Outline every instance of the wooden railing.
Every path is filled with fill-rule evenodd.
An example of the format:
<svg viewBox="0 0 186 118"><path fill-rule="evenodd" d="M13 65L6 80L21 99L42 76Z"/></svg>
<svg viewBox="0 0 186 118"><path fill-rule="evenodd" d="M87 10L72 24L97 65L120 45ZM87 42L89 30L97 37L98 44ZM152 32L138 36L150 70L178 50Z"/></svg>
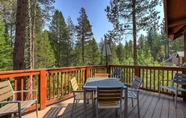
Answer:
<svg viewBox="0 0 186 118"><path fill-rule="evenodd" d="M93 66L73 67L61 68L51 69L29 70L8 71L4 72L0 72L0 80L2 81L8 79L10 80L16 91L17 89L15 85L17 84L17 80L20 79L21 81L21 85L20 85L22 90L25 89L29 90L30 89L37 89L38 91L38 97L39 103L38 108L42 109L46 108L46 106L61 100L66 99L70 97L72 97L71 87L69 82L71 78L75 76L76 77L79 84L79 87L82 88L87 78L92 77L94 76L95 72L107 72L111 74L112 74L114 68L118 68L122 69L122 74L121 81L125 83L129 83L132 82L135 75L140 77L143 78L143 83L141 87L141 89L156 92L158 91L158 81L161 80L172 80L172 77L175 72L184 73L186 72L186 68L174 67L159 67L139 66L127 66L109 65L109 67L103 66ZM28 99L32 98L30 97L35 97L35 95L26 94L28 95L26 95L22 93L21 96L21 100ZM170 94L170 92L163 90L161 90L161 92L166 94ZM170 83L168 82L163 82L163 85L170 85ZM33 110L35 106L31 106L28 110ZM180 94L178 95L182 97L182 93L178 93Z"/></svg>
<svg viewBox="0 0 186 118"><path fill-rule="evenodd" d="M122 69L122 74L121 81L125 83L130 83L132 82L135 75L140 77L143 78L143 83L141 87L141 89L156 92L158 92L158 81L162 81L162 85L165 86L171 86L171 81L174 74L175 73L186 73L186 68L178 67L161 67L143 66L122 66L110 65L109 67L109 71L111 74L114 68L118 68ZM160 91L165 94L171 95L171 92L163 89ZM183 97L183 95L180 91L179 96L182 97Z"/></svg>

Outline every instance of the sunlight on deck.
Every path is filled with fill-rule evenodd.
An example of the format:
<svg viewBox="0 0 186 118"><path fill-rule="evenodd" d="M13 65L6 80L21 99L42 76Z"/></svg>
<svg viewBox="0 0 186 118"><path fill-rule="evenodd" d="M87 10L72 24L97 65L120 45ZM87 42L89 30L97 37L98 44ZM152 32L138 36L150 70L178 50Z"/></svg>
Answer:
<svg viewBox="0 0 186 118"><path fill-rule="evenodd" d="M174 101L171 96L169 96L161 95L160 101L158 98L158 95L159 94L150 92L142 91L140 94L140 112L141 118L158 118L162 117L167 118L185 118L186 116L186 103L184 102L179 98L177 106L179 108L175 109L174 106ZM71 98L66 100L49 106L45 109L43 110L39 110L39 118L70 118L71 110L72 108L73 98ZM128 103L128 118L137 118L137 112L136 103L136 99L134 102L134 107L131 106L131 100L129 100ZM114 110L99 110L99 118L116 118L116 116L114 114ZM74 118L82 118L83 116L83 101L79 101L81 102L79 103L74 111L74 115L73 113ZM92 112L92 107L91 103L87 105L87 118L93 118L97 117ZM23 115L23 118L33 118L36 116L35 113L36 112L33 112Z"/></svg>

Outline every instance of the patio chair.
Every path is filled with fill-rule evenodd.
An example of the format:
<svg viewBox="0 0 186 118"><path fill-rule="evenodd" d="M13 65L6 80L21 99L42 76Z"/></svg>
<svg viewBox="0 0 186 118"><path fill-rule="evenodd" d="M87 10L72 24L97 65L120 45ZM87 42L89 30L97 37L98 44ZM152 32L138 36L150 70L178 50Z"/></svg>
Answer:
<svg viewBox="0 0 186 118"><path fill-rule="evenodd" d="M72 89L74 99L71 113L71 118L73 114L73 111L77 105L77 101L78 103L80 100L84 100L84 91L79 89L78 84L76 78L77 77L73 77L70 82ZM92 106L94 106L94 97L93 92L94 94L93 90L88 90L86 94L86 98L89 102L90 98L92 101Z"/></svg>
<svg viewBox="0 0 186 118"><path fill-rule="evenodd" d="M98 109L116 109L117 112L117 109L120 109L120 118L121 118L122 109L121 111L122 105L122 101L123 87L98 87L97 90L97 98L96 117L98 118Z"/></svg>
<svg viewBox="0 0 186 118"><path fill-rule="evenodd" d="M133 99L137 99L137 105L138 113L138 117L140 117L139 101L139 97L140 87L143 81L143 79L137 76L135 76L133 82L131 84L130 88L128 90L128 98L130 98L132 103L132 108L133 106ZM125 98L125 96L122 97ZM123 95L125 95L124 93Z"/></svg>
<svg viewBox="0 0 186 118"><path fill-rule="evenodd" d="M122 75L122 69L116 68L113 70L113 74L110 76L115 77L117 77L115 78L121 79Z"/></svg>
<svg viewBox="0 0 186 118"><path fill-rule="evenodd" d="M95 73L95 78L109 78L109 74L107 73Z"/></svg>
<svg viewBox="0 0 186 118"><path fill-rule="evenodd" d="M19 113L19 118L23 117L22 116L22 113L29 107L35 103L36 103L36 117L38 117L38 113L37 100L37 91L35 90L27 90L17 91L13 91L13 89L11 85L9 80L1 82L0 83L0 104L3 104L1 108L0 109L0 115L3 115L15 113ZM15 100L14 94L16 93L20 93L22 92L36 92L36 98L32 100L28 100L24 101ZM7 101L8 100L10 101Z"/></svg>
<svg viewBox="0 0 186 118"><path fill-rule="evenodd" d="M175 96L175 108L177 108L177 96L179 91L186 91L186 89L179 87L177 86L182 85L186 85L186 74L183 74L175 73L172 80L171 81L171 86L163 86L161 85L161 81L159 81L159 100L160 98L160 92L161 88L166 89L170 91L171 91L173 98L174 100L174 94Z"/></svg>

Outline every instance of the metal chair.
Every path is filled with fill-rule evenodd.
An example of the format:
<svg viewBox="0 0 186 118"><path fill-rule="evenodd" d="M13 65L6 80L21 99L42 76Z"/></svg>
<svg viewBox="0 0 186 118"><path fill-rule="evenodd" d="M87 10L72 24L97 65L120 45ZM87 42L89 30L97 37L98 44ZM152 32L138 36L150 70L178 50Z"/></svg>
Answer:
<svg viewBox="0 0 186 118"><path fill-rule="evenodd" d="M97 90L97 98L96 117L98 118L98 109L116 109L117 112L117 109L120 109L120 118L121 118L122 110L121 112L122 105L122 101L123 87L98 87Z"/></svg>
<svg viewBox="0 0 186 118"><path fill-rule="evenodd" d="M0 83L0 104L4 104L5 105L0 108L0 114L3 115L14 113L19 113L19 118L23 117L22 116L22 113L29 107L35 103L36 103L36 117L38 117L38 113L37 100L37 91L35 90L27 90L17 91L13 91L13 89L11 85L9 80L1 82ZM24 101L15 100L14 94L16 93L20 93L22 92L36 92L36 98L32 100L28 100ZM9 99L11 99L10 101L6 101Z"/></svg>
<svg viewBox="0 0 186 118"><path fill-rule="evenodd" d="M161 89L160 88L166 89L172 92L173 100L174 98L174 93L175 95L175 108L177 108L177 97L178 91L186 91L186 89L179 87L177 86L180 85L186 85L186 74L183 74L175 73L172 80L171 81L171 86L163 86L161 85L161 81L159 81L159 100L160 98L160 91Z"/></svg>
<svg viewBox="0 0 186 118"><path fill-rule="evenodd" d="M73 77L70 82L72 89L73 94L74 96L73 95L74 99L72 109L71 116L72 118L74 108L77 106L77 102L81 101L79 100L84 100L84 91L79 89L78 84L76 78L77 77ZM93 96L94 91L92 90L88 90L86 94L86 98L89 102L90 98L92 101L92 106L94 106L94 94Z"/></svg>
<svg viewBox="0 0 186 118"><path fill-rule="evenodd" d="M132 81L131 86L128 90L128 99L129 97L132 101L131 100L132 104L132 108L133 106L133 99L137 99L137 103L138 113L138 117L140 117L139 101L139 97L140 87L143 81L143 79L137 76L135 76L133 82ZM122 97L125 98L125 96Z"/></svg>
<svg viewBox="0 0 186 118"><path fill-rule="evenodd" d="M113 74L110 76L115 77L121 79L122 75L122 69L116 68L113 70Z"/></svg>

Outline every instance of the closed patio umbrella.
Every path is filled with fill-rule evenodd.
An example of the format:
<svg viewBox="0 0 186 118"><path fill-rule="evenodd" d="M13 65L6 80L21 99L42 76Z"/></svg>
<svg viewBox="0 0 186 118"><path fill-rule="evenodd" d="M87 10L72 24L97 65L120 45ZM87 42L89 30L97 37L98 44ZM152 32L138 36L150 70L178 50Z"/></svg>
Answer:
<svg viewBox="0 0 186 118"><path fill-rule="evenodd" d="M105 38L103 43L102 46L102 53L104 57L105 55L106 59L106 66L108 66L108 56L112 55L111 54L110 48L108 42L106 38Z"/></svg>

